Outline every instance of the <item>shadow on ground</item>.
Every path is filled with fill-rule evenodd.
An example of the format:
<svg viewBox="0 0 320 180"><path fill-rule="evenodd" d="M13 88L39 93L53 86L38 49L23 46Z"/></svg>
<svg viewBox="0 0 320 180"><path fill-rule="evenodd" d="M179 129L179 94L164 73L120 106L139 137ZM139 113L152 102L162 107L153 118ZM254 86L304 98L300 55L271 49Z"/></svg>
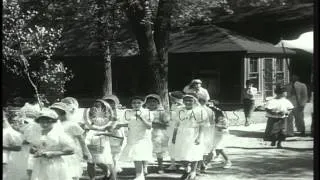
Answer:
<svg viewBox="0 0 320 180"><path fill-rule="evenodd" d="M271 178L277 179L286 178L293 179L297 178L304 179L312 179L313 175L313 153L312 149L298 149L305 152L303 153L295 151L287 151L290 150L298 150L294 148L276 149L267 149L257 150L255 147L253 150L249 148L246 154L232 154L233 159L232 160L233 166L229 169L224 169L214 166L208 170L208 174L217 175L226 175L235 174L235 179L244 179L249 178L266 179ZM299 153L299 156L296 155Z"/></svg>
<svg viewBox="0 0 320 180"><path fill-rule="evenodd" d="M229 130L229 132L232 136L233 135L240 137L255 138L263 138L264 136L264 132L249 131L233 130Z"/></svg>

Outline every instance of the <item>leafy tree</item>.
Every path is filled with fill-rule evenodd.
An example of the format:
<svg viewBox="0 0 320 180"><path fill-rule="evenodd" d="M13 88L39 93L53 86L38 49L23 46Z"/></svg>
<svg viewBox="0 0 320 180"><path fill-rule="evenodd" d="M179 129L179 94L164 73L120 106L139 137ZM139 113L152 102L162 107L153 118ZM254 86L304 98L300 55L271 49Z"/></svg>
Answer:
<svg viewBox="0 0 320 180"><path fill-rule="evenodd" d="M23 12L18 1L4 1L3 28L3 58L2 62L9 72L22 77L25 75L33 87L38 98L39 103L48 100L52 102L58 97L61 97L65 91L64 87L66 82L72 78L71 73L65 68L63 68L62 62L56 61L53 60L53 56L59 43L59 39L61 36L62 29L55 29L42 26L32 25L32 20L37 17L38 12L34 10L27 10ZM39 57L40 67L31 67L32 61L35 57ZM41 89L37 89L40 85Z"/></svg>

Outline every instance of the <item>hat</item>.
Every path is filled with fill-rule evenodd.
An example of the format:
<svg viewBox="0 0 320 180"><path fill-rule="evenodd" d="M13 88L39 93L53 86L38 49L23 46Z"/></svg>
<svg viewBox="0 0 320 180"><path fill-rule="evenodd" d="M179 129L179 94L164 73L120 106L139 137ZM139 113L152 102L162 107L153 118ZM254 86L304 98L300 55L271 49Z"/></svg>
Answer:
<svg viewBox="0 0 320 180"><path fill-rule="evenodd" d="M75 98L71 97L68 97L64 98L60 101L62 102L73 107L74 109L78 109L79 108L79 104L77 100Z"/></svg>
<svg viewBox="0 0 320 180"><path fill-rule="evenodd" d="M57 121L58 117L58 114L53 110L48 108L43 108L40 112L38 116L35 120L35 122L37 122L38 123L40 118L43 117L44 117Z"/></svg>
<svg viewBox="0 0 320 180"><path fill-rule="evenodd" d="M102 99L106 101L107 100L112 100L116 105L116 106L120 104L120 102L117 96L113 95L106 95L108 96L104 96Z"/></svg>
<svg viewBox="0 0 320 180"><path fill-rule="evenodd" d="M194 93L188 93L184 95L183 98L183 99L188 97L195 98L193 99L198 100L198 95Z"/></svg>
<svg viewBox="0 0 320 180"><path fill-rule="evenodd" d="M202 84L202 81L199 79L196 79L192 80L190 84Z"/></svg>
<svg viewBox="0 0 320 180"><path fill-rule="evenodd" d="M161 105L161 99L159 95L155 94L150 94L146 96L145 101L146 103L147 99L151 98L156 99Z"/></svg>
<svg viewBox="0 0 320 180"><path fill-rule="evenodd" d="M142 100L140 101L144 102L145 98L141 96L132 96L134 97L130 98L130 102L129 100L130 104L133 100Z"/></svg>
<svg viewBox="0 0 320 180"><path fill-rule="evenodd" d="M65 112L71 112L72 111L72 107L69 107L71 106L62 102L56 102L58 103L54 103L54 104L50 106L50 109L59 109Z"/></svg>

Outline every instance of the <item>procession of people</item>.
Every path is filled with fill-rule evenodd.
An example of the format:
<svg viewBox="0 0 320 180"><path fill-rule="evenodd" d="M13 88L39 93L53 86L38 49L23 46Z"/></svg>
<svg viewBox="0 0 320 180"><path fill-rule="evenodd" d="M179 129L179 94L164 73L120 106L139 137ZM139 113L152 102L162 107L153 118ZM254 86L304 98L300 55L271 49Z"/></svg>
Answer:
<svg viewBox="0 0 320 180"><path fill-rule="evenodd" d="M20 150L23 145L23 141L29 145L28 162L26 173L30 180L79 180L83 174L83 162L86 166L88 175L91 180L96 180L96 165L100 168L107 179L116 180L118 173L123 172L119 162L133 162L135 170L135 180L145 180L148 174L148 164L157 159L157 173L162 174L167 170L176 170L179 163L185 170L180 179L194 179L201 173L206 173L206 169L209 163L220 155L224 158L223 168L230 168L232 164L225 147L230 138L228 130L228 120L222 110L215 105L207 105L210 98L208 91L201 87L201 79L195 79L181 91L169 92L170 109L164 109L159 94L150 94L145 97L135 96L130 99L131 108L123 109L119 100L115 95L106 96L96 100L91 108L80 111L78 102L75 98L67 97L47 107L40 108L39 104L26 104L12 121L7 119L7 113L3 111L3 128L4 132L3 141L3 163L4 173L3 178L13 180L6 176L6 168L8 163L15 163L10 160L10 152ZM285 140L285 128L287 118L295 108L290 101L286 99L286 89L282 86L277 86L275 92L277 96L266 104L266 115L268 119L265 136L265 140L270 141L273 147L277 142L277 148L282 148L281 142ZM248 80L245 104L246 126L248 125L254 105L252 95L256 93L251 91L252 85ZM167 155L171 161L169 168L164 168L164 160ZM20 127L16 124L20 122Z"/></svg>

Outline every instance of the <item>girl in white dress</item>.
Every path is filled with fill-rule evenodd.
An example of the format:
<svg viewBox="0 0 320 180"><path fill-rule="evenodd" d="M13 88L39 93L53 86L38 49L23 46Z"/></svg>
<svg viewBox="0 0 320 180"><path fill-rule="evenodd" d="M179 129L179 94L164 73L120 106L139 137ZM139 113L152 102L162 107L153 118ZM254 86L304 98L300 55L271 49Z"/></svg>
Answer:
<svg viewBox="0 0 320 180"><path fill-rule="evenodd" d="M39 124L34 121L40 111L40 106L36 99L34 99L32 103L26 103L20 110L20 114L21 114L23 119L26 124L23 129L23 133L24 139L27 143L29 143L29 139L33 137L34 135L34 133L38 134L41 130L41 128ZM27 171L28 179L30 180L31 178L33 166L35 160L32 154L29 153L28 156L27 167Z"/></svg>
<svg viewBox="0 0 320 180"><path fill-rule="evenodd" d="M91 180L94 180L96 175L95 166L96 165L102 169L105 175L105 177L113 180L117 180L116 173L114 167L110 144L110 140L109 136L112 132L116 125L116 121L112 121L113 116L113 112L109 104L101 99L99 99L94 102L93 106L85 112L85 119L86 125L89 129L86 135L86 143L92 156L92 161L88 161L87 168L88 174Z"/></svg>
<svg viewBox="0 0 320 180"><path fill-rule="evenodd" d="M223 168L225 168L226 169L231 167L232 165L232 164L229 158L225 152L224 148L225 148L227 141L228 143L229 134L227 122L227 120L222 111L218 108L216 108L215 111L216 118L215 119L215 124L214 137L213 146L216 155L215 158L216 159L218 158L220 154L222 155L225 161Z"/></svg>
<svg viewBox="0 0 320 180"><path fill-rule="evenodd" d="M118 163L120 155L126 143L126 141L125 128L117 128L119 129L114 129L114 131L112 133L113 137L109 137L110 141L112 155L116 172L121 172L122 170ZM120 109L119 110L120 102L117 96L114 95L104 96L103 98L111 107L113 111L113 116L115 117L112 119L118 123L122 123L123 125L124 119L124 110Z"/></svg>
<svg viewBox="0 0 320 180"><path fill-rule="evenodd" d="M71 116L74 111L74 107L72 105L68 105L62 102L57 102L59 103L55 103L49 108L52 109L59 115L59 119L66 134L70 136L70 137L73 141L74 146L75 144L74 150L74 154L69 156L64 157L66 161L68 164L68 171L71 176L73 180L77 180L82 176L83 170L81 163L83 158L87 160L91 157L88 149L85 143L84 136L83 137L84 131L80 126L79 124L75 122L70 119Z"/></svg>
<svg viewBox="0 0 320 180"><path fill-rule="evenodd" d="M69 174L69 169L67 164L61 156L72 155L74 151L74 146L72 141L68 135L61 129L61 125L56 124L58 117L57 113L52 110L47 108L43 108L40 113L39 117L35 121L40 124L41 128L42 128L41 133L31 139L31 144L32 146L30 150L31 153L34 154L35 160L31 180L70 180L73 178Z"/></svg>
<svg viewBox="0 0 320 180"><path fill-rule="evenodd" d="M153 94L151 94L146 97L145 103L146 107L153 115L153 123L152 121L153 126L152 133L153 151L156 155L158 163L158 171L159 175L164 173L163 164L163 159L165 154L168 150L168 145L169 137L167 134L167 130L166 130L169 120L169 113L164 111L164 110L161 104L161 100L159 95Z"/></svg>
<svg viewBox="0 0 320 180"><path fill-rule="evenodd" d="M207 106L206 103L207 105L206 97L200 95L199 97L199 101L200 105L203 109L203 110L207 112L208 117L208 121L207 122L203 124L203 144L204 148L203 161L201 161L199 162L200 172L204 173L207 167L207 165L205 165L211 161L208 162L208 157L211 152L212 152L213 148L214 135L215 123L215 116L214 111Z"/></svg>
<svg viewBox="0 0 320 180"><path fill-rule="evenodd" d="M128 138L127 143L120 156L120 161L127 161L134 162L136 172L136 176L135 180L144 180L145 178L144 176L147 172L147 162L152 160L152 144L151 135L152 121L153 117L149 110L143 108L142 106L144 102L144 98L136 96L131 99L131 103L132 109L125 111L125 117L128 122Z"/></svg>
<svg viewBox="0 0 320 180"><path fill-rule="evenodd" d="M11 160L11 152L20 151L21 151L22 145L22 140L23 142L22 136L21 134L12 128L7 119L6 113L3 111L3 136L3 179L6 180L11 180L11 177L8 176L8 168L7 168L9 163L13 163Z"/></svg>
<svg viewBox="0 0 320 180"><path fill-rule="evenodd" d="M197 94L188 94L183 97L184 108L180 109L176 111L172 114L173 118L177 119L178 123L177 124L178 129L175 142L174 156L173 158L177 161L182 161L187 162L188 165L186 169L186 173L182 177L183 180L188 178L193 179L196 177L196 173L198 161L201 161L203 158L203 153L204 149L203 142L203 125L207 122L208 116L206 111L202 107L198 106L197 98Z"/></svg>
<svg viewBox="0 0 320 180"><path fill-rule="evenodd" d="M169 156L170 154L171 160L171 164L168 168L168 170L176 170L177 168L174 157L174 147L175 143L172 143L174 134L174 132L177 132L176 123L179 121L175 121L178 119L172 118L172 112L176 111L179 109L184 107L183 100L182 100L184 93L180 91L173 91L175 92L170 92L169 95L171 107L170 108L170 119L169 126L167 129L167 133L169 137L168 146Z"/></svg>

